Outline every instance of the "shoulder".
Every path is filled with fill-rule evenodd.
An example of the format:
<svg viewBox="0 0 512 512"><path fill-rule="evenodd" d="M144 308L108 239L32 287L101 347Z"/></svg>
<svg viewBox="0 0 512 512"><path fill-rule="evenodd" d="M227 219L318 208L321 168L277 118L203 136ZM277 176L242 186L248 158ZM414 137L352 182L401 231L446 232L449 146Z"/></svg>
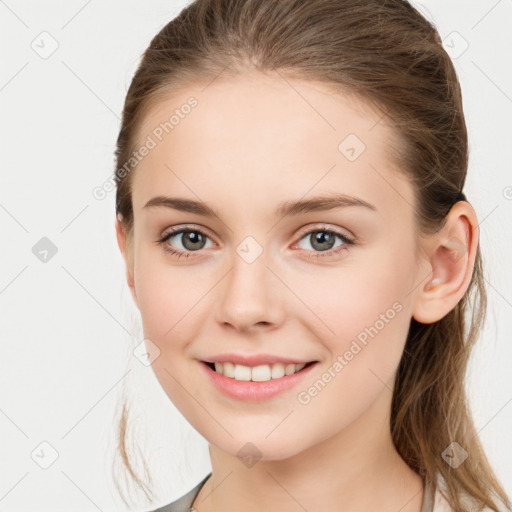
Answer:
<svg viewBox="0 0 512 512"><path fill-rule="evenodd" d="M184 495L179 498L171 503L161 507L150 512L189 512L190 509L195 498L206 481L210 477L211 473L209 473L198 484Z"/></svg>
<svg viewBox="0 0 512 512"><path fill-rule="evenodd" d="M454 509L453 509L438 488L436 489L435 494L433 507L431 512L454 512ZM493 512L493 510L486 506L481 509L475 506L470 498L463 499L464 509L468 512Z"/></svg>

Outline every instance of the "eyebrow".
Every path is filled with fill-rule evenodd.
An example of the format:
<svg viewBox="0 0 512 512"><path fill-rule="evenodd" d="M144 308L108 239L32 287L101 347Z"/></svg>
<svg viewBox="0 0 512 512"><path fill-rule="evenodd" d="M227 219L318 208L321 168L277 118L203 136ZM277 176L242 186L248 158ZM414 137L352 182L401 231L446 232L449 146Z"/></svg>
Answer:
<svg viewBox="0 0 512 512"><path fill-rule="evenodd" d="M356 206L363 207L377 212L377 208L372 204L359 198L354 197L342 194L333 194L328 196L320 196L305 200L287 201L280 203L274 214L280 217L293 216L318 211L325 211L337 208ZM157 196L150 199L143 208L164 207L174 209L180 211L197 214L207 217L218 217L212 208L205 203L193 200L181 198L173 198L165 196Z"/></svg>

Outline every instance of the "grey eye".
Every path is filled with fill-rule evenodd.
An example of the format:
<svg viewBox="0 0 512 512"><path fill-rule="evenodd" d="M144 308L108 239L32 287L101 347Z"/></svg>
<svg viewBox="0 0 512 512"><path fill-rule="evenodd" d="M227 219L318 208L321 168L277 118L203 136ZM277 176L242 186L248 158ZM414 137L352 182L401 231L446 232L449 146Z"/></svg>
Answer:
<svg viewBox="0 0 512 512"><path fill-rule="evenodd" d="M168 234L165 238L168 241L176 238L180 242L181 246L180 248L179 243L177 247L176 246L176 242L169 244L180 250L191 251L197 251L205 248L205 244L210 239L206 235L197 230L184 229L179 231Z"/></svg>
<svg viewBox="0 0 512 512"><path fill-rule="evenodd" d="M313 250L320 251L320 252L332 250L335 246L336 238L338 238L343 242L345 242L343 235L336 233L324 229L322 230L315 230L311 232L306 234L301 240L307 240L313 248ZM304 248L308 250L310 248Z"/></svg>

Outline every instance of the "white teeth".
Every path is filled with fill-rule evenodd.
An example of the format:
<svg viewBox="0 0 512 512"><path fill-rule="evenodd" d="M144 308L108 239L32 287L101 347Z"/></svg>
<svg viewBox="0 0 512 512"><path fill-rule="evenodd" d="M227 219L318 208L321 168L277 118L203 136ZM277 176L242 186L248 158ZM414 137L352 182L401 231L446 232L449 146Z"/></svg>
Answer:
<svg viewBox="0 0 512 512"><path fill-rule="evenodd" d="M249 367L236 364L234 372L234 376L235 380L250 381L251 379L251 368Z"/></svg>
<svg viewBox="0 0 512 512"><path fill-rule="evenodd" d="M231 363L228 362L223 364L222 363L218 363L223 366L223 374L227 377L234 378L235 376L235 371L234 373L235 367L235 365Z"/></svg>
<svg viewBox="0 0 512 512"><path fill-rule="evenodd" d="M283 377L285 374L285 369L283 364L279 363L272 365L271 376L274 379Z"/></svg>
<svg viewBox="0 0 512 512"><path fill-rule="evenodd" d="M293 364L288 364L285 368L285 375L289 375L295 372L295 365Z"/></svg>
<svg viewBox="0 0 512 512"><path fill-rule="evenodd" d="M285 366L281 363L277 363L272 365L263 365L252 367L232 363L228 362L224 363L215 362L214 364L216 372L230 378L241 381L266 381L280 378L286 375L290 375L299 371L305 367L306 363L296 364L289 364Z"/></svg>

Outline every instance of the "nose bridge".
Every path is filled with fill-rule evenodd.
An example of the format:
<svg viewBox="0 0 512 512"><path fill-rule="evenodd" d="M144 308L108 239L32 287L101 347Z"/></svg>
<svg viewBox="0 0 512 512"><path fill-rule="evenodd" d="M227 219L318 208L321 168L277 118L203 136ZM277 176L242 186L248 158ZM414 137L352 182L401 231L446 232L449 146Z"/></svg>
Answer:
<svg viewBox="0 0 512 512"><path fill-rule="evenodd" d="M235 248L232 259L232 267L225 280L221 290L222 295L219 300L218 316L221 323L227 322L240 329L246 329L258 323L275 323L277 319L279 308L277 303L276 284L276 278L267 266L269 263L266 250L255 238L248 236Z"/></svg>

